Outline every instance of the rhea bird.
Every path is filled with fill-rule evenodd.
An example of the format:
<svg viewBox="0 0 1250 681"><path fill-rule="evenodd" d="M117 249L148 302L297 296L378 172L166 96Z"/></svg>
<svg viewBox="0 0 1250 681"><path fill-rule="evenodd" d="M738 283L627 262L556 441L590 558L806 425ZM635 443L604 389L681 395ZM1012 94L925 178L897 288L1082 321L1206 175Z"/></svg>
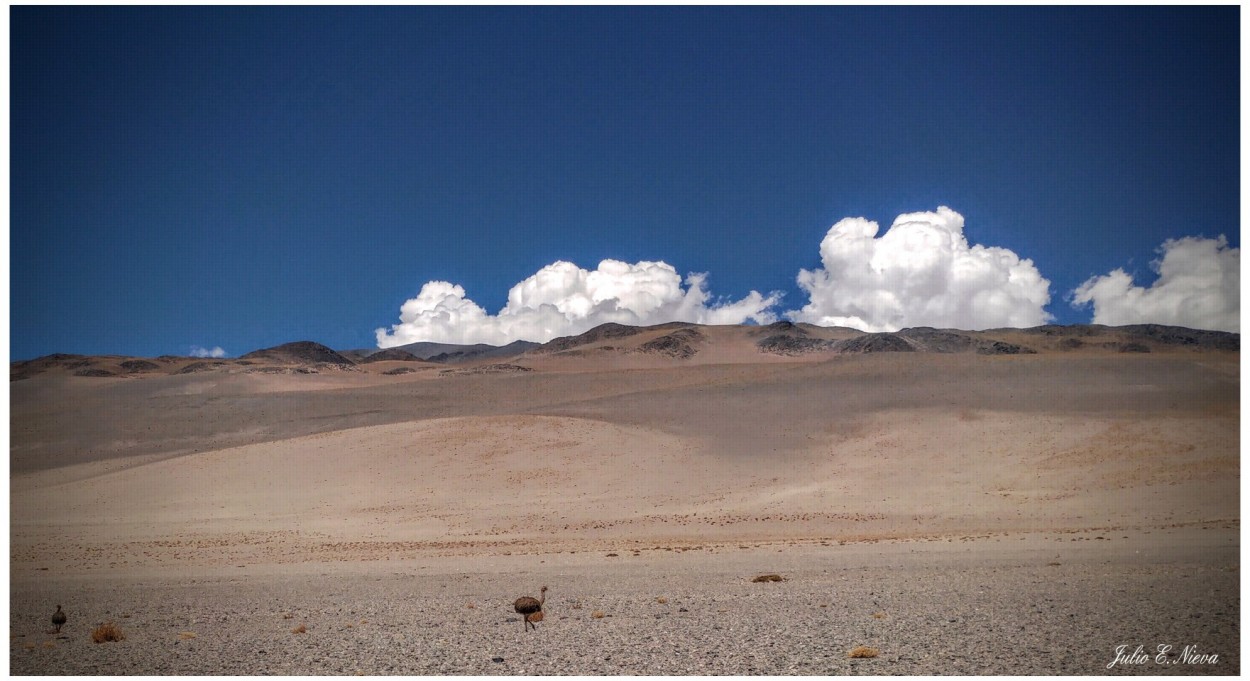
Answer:
<svg viewBox="0 0 1250 681"><path fill-rule="evenodd" d="M52 616L51 621L55 628L55 633L59 633L62 626L67 622L67 616L62 610L62 606L57 604L57 610Z"/></svg>
<svg viewBox="0 0 1250 681"><path fill-rule="evenodd" d="M514 603L514 608L516 612L522 615L523 625L523 630L532 627L536 630L535 621L541 621L542 613L542 606L545 601L545 593L547 590L547 586L542 586L540 590L540 599L535 599L529 596L518 598Z"/></svg>

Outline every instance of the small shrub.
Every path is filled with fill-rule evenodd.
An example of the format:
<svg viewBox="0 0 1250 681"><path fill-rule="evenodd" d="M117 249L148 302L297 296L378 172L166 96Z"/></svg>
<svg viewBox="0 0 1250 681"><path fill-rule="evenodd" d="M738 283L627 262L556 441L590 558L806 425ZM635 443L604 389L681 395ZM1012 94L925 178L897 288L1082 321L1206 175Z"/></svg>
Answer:
<svg viewBox="0 0 1250 681"><path fill-rule="evenodd" d="M92 633L92 639L94 643L113 642L125 640L125 635L119 627L112 622L106 622L95 628Z"/></svg>
<svg viewBox="0 0 1250 681"><path fill-rule="evenodd" d="M187 640L194 639L198 636L192 632L181 632L178 637L182 640Z"/></svg>
<svg viewBox="0 0 1250 681"><path fill-rule="evenodd" d="M591 616L596 619L600 619L605 617L605 613L600 610L593 611Z"/></svg>
<svg viewBox="0 0 1250 681"><path fill-rule="evenodd" d="M307 630L304 624L301 624L291 630L293 634L304 634Z"/></svg>
<svg viewBox="0 0 1250 681"><path fill-rule="evenodd" d="M848 652L848 657L853 658L874 658L878 656L880 652L876 649L871 647L860 645Z"/></svg>
<svg viewBox="0 0 1250 681"><path fill-rule="evenodd" d="M665 597L659 597L656 599L658 604L667 604L669 600Z"/></svg>
<svg viewBox="0 0 1250 681"><path fill-rule="evenodd" d="M883 612L877 612L871 616L875 619L882 619L886 617L885 613Z"/></svg>
<svg viewBox="0 0 1250 681"><path fill-rule="evenodd" d="M786 581L783 577L777 574L764 574L756 577L751 580L753 583L774 582Z"/></svg>

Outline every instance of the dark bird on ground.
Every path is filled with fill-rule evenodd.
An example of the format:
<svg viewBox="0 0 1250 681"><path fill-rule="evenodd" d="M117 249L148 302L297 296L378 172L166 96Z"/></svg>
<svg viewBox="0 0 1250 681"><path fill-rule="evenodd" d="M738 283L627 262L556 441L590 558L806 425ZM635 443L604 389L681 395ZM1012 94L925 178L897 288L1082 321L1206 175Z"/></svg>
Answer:
<svg viewBox="0 0 1250 681"><path fill-rule="evenodd" d="M548 587L544 586L540 590L540 599L535 599L531 597L521 597L514 602L514 607L517 613L522 614L523 628L532 627L536 630L536 626L533 621L542 621L539 619L530 619L536 613L541 614L542 606L545 600L545 593Z"/></svg>
<svg viewBox="0 0 1250 681"><path fill-rule="evenodd" d="M52 616L51 620L55 628L55 633L59 633L62 626L66 623L67 619L66 615L62 610L62 606L57 604L57 610Z"/></svg>

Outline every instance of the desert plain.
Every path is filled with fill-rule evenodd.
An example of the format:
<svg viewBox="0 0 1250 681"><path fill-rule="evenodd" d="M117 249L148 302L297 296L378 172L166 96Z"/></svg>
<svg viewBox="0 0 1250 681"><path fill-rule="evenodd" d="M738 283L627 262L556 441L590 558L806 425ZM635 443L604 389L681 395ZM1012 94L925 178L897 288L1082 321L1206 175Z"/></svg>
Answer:
<svg viewBox="0 0 1250 681"><path fill-rule="evenodd" d="M1162 327L1046 327L973 332L918 330L879 335L801 325L715 327L677 324L643 328L608 326L505 356L381 359L301 343L233 360L56 356L11 365L9 670L16 674L1239 674L1239 336ZM529 632L511 604L548 586L542 622ZM91 631L109 621L125 632L122 642L93 643ZM59 603L69 620L54 634L49 618ZM862 645L876 655L850 657Z"/></svg>

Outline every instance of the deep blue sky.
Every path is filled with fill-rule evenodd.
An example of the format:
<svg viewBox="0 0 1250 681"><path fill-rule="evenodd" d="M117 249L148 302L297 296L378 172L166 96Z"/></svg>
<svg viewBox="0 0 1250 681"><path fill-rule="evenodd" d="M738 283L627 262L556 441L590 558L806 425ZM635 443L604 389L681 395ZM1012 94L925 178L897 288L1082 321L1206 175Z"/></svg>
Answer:
<svg viewBox="0 0 1250 681"><path fill-rule="evenodd" d="M842 217L863 216L888 226L897 214L949 206L965 216L969 241L1008 248L1032 260L1052 284L1049 310L1060 323L1088 322L1090 311L1071 309L1063 297L1090 276L1124 266L1148 284L1156 248L1168 237L1225 235L1239 247L1239 8L467 8L45 8L11 7L11 350L14 360L50 353L185 354L192 345L223 347L232 355L292 340L313 339L338 348L373 347L373 329L397 322L400 304L433 278L459 283L492 314L505 304L508 287L559 258L593 269L602 258L664 260L682 272L707 271L712 293L737 299L751 290L787 290L784 310L807 301L793 282L799 268L819 266L818 244L830 226Z"/></svg>

